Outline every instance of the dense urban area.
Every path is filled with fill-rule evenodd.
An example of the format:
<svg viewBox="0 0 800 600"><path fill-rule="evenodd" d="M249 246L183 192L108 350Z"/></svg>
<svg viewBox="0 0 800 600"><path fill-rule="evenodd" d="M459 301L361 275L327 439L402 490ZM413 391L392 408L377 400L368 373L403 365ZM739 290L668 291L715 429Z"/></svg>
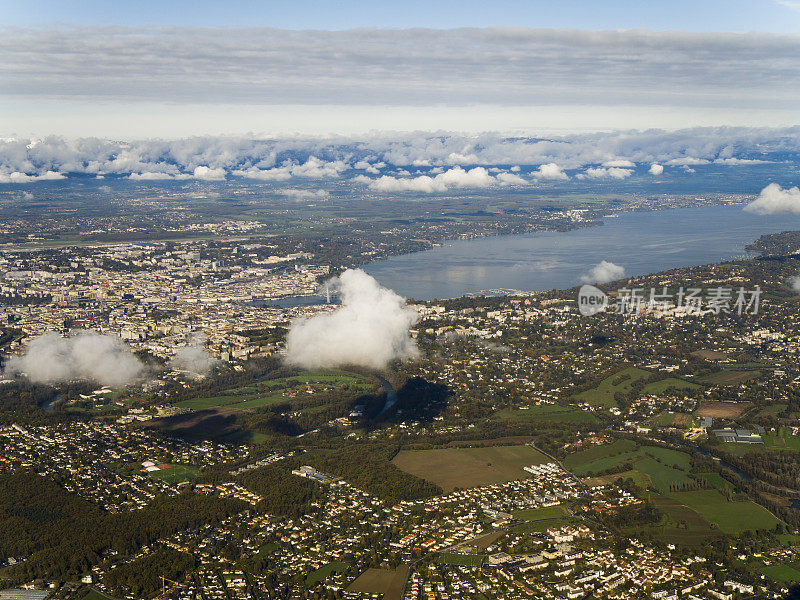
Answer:
<svg viewBox="0 0 800 600"><path fill-rule="evenodd" d="M398 201L389 217L367 201L300 202L292 210L247 188L217 192L127 188L99 203L68 190L22 203L12 192L0 196L0 341L4 358L0 397L0 598L82 600L168 598L176 600L297 599L473 600L570 599L739 600L749 598L786 598L800 578L800 296L786 283L800 271L798 232L765 236L752 244L759 257L681 269L597 285L609 297L609 310L583 315L577 289L407 301L418 319L409 332L420 352L380 370L354 365L304 369L285 361L287 332L296 321L339 310L341 300L327 279L380 258L432 248L448 239L598 226L612 212L743 202L743 195L653 197L643 194L546 198L527 204L446 197L419 203ZM64 376L63 356L84 376Z"/></svg>

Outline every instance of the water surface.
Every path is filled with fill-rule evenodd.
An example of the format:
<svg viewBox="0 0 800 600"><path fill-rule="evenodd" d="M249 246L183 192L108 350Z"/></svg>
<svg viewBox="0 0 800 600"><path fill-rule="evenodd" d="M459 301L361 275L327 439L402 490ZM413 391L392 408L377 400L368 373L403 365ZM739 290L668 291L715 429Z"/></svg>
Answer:
<svg viewBox="0 0 800 600"><path fill-rule="evenodd" d="M366 265L364 269L386 286L406 297L421 299L449 298L492 289L541 290L570 288L581 283L581 276L603 259L623 266L627 276L636 276L675 268L699 265L755 255L744 251L746 246L764 234L789 230L800 230L800 215L757 215L743 211L740 205L621 213L617 218L604 218L605 225L562 232L546 232L453 241L427 251L392 257Z"/></svg>

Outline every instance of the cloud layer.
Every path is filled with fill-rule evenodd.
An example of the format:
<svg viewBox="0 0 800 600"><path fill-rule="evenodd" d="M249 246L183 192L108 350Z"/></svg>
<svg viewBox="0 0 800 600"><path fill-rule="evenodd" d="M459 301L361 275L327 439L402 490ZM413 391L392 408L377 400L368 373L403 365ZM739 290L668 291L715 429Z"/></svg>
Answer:
<svg viewBox="0 0 800 600"><path fill-rule="evenodd" d="M104 385L118 386L126 384L143 374L144 367L120 338L110 335L102 335L95 332L82 332L70 337L62 337L54 332L48 332L30 341L23 355L10 357L5 366L5 373L13 376L23 374L34 382L51 384L75 380L85 380L96 381Z"/></svg>
<svg viewBox="0 0 800 600"><path fill-rule="evenodd" d="M286 362L306 369L334 367L341 365L356 365L380 370L393 360L402 360L416 357L418 353L414 340L409 336L409 330L418 320L417 312L405 305L405 300L391 290L384 288L373 278L361 270L349 269L333 282L340 292L341 306L334 311L295 321L288 332L286 346Z"/></svg>
<svg viewBox="0 0 800 600"><path fill-rule="evenodd" d="M60 97L134 101L279 104L389 105L428 106L445 103L509 105L630 104L632 98L642 105L725 106L748 104L751 110L780 106L795 107L800 85L800 38L791 35L620 31L540 30L503 28L437 30L420 28L404 30L292 31L263 28L239 29L87 27L48 29L3 28L0 38L0 61L4 65L2 90L5 96L45 97L57 90Z"/></svg>
<svg viewBox="0 0 800 600"><path fill-rule="evenodd" d="M570 179L567 169L585 178L624 179L649 167L652 174L661 174L662 165L753 169L766 162L800 161L800 127L780 129L758 128L700 128L677 131L635 131L542 137L516 136L512 137L491 133L472 135L445 133L376 134L356 137L335 136L321 137L255 138L236 136L213 136L166 140L113 141L95 138L0 138L0 183L15 184L62 178L71 174L114 175L141 181L176 180L218 181L241 178L268 183L294 182L308 184L357 176L375 191L409 190L431 192L463 187L485 187L522 184L531 179L547 184Z"/></svg>

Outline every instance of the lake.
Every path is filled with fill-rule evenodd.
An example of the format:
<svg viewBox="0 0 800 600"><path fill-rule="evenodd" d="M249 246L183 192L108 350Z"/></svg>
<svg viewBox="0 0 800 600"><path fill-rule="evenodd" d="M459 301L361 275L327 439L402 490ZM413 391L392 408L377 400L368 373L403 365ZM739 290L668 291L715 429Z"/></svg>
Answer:
<svg viewBox="0 0 800 600"><path fill-rule="evenodd" d="M581 284L580 277L603 259L625 267L625 276L637 276L682 267L699 265L756 255L745 251L744 247L764 234L790 230L800 230L800 215L758 215L743 211L740 204L654 211L620 213L618 217L604 218L605 225L562 232L542 232L453 241L426 251L393 257L368 264L362 268L385 286L408 298L424 299L447 298L493 289L539 290L564 289Z"/></svg>

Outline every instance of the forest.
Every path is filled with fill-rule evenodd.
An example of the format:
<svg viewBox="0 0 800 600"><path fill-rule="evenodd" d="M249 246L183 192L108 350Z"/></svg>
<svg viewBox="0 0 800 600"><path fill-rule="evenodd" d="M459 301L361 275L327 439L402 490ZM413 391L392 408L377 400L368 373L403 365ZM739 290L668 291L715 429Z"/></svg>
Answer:
<svg viewBox="0 0 800 600"><path fill-rule="evenodd" d="M37 578L60 579L75 578L102 560L104 554L111 549L124 554L136 551L142 546L183 529L208 523L215 524L246 507L241 501L196 494L189 491L170 497L159 497L143 509L127 513L108 513L75 495L68 493L51 480L28 472L0 474L0 555L27 559L9 570L9 575L15 580L26 581Z"/></svg>

